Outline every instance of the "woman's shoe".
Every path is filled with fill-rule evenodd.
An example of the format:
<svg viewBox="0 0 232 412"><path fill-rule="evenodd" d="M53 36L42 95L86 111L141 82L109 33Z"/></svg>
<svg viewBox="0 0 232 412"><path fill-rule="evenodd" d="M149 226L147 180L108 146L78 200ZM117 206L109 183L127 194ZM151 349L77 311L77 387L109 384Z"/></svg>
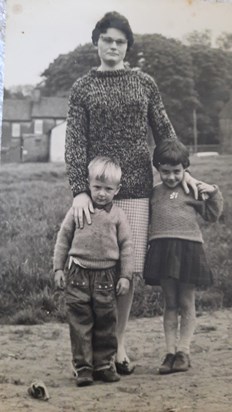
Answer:
<svg viewBox="0 0 232 412"><path fill-rule="evenodd" d="M130 364L127 360L122 361L124 362L115 362L116 369L118 374L123 375L129 375L133 373L135 369L135 366L131 365Z"/></svg>
<svg viewBox="0 0 232 412"><path fill-rule="evenodd" d="M175 355L171 353L167 353L159 369L159 374L168 374L173 372L173 364L175 360Z"/></svg>

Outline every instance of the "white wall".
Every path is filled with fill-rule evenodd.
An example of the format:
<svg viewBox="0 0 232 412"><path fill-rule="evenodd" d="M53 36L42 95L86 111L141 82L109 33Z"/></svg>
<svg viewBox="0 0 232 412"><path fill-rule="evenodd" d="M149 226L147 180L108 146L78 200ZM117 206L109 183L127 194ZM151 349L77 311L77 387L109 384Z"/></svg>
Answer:
<svg viewBox="0 0 232 412"><path fill-rule="evenodd" d="M53 162L64 162L65 139L66 127L66 122L64 122L53 128L51 132L50 143L50 161Z"/></svg>

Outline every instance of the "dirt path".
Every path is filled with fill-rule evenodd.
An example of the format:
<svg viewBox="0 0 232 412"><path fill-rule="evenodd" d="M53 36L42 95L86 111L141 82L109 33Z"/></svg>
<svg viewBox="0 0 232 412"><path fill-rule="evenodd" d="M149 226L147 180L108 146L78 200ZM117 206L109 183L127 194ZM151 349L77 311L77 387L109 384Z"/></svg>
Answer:
<svg viewBox="0 0 232 412"><path fill-rule="evenodd" d="M164 353L163 348L164 339L162 328L162 318L158 317L134 320L130 321L128 329L128 344L130 355L137 366L133 375L122 378L119 383L111 384L95 383L92 387L77 388L71 372L71 362L69 336L67 324L48 324L36 326L1 326L0 347L1 345L0 366L0 411L5 412L23 411L28 412L67 412L71 411L82 412L171 412L232 412L232 311L219 311L205 314L197 318L197 328L192 347L192 367L188 372L163 376L158 376L157 369ZM45 402L30 398L27 393L27 389L31 382L36 379L44 380L50 395L49 401Z"/></svg>

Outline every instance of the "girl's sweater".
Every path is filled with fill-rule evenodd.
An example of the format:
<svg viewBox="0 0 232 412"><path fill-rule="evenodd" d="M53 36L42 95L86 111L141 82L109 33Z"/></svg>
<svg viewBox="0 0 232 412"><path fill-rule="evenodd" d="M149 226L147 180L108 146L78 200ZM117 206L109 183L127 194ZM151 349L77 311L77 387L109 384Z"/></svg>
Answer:
<svg viewBox="0 0 232 412"><path fill-rule="evenodd" d="M91 215L92 224L88 225L86 221L83 229L76 227L73 215L72 207L67 213L58 234L54 252L54 260L53 265L55 270L59 269L64 270L65 264L69 255L76 258L81 266L90 269L105 269L115 266L118 261L120 262L120 277L131 279L133 267L133 247L130 227L126 216L122 209L113 204L111 209L108 213L105 209L95 209L95 213Z"/></svg>
<svg viewBox="0 0 232 412"><path fill-rule="evenodd" d="M218 188L215 185L215 190L207 200L203 201L196 201L191 194L187 195L180 184L175 189L170 189L162 183L160 183L153 188L153 192L151 200L151 220L149 236L149 241L159 238L177 238L200 242L203 243L202 234L197 219L198 212L206 221L214 222L218 219L222 212L223 206L223 201L222 196Z"/></svg>
<svg viewBox="0 0 232 412"><path fill-rule="evenodd" d="M99 71L93 68L89 73L76 81L73 86L70 94L66 136L65 156L69 180L74 196L87 190L87 165L97 154L117 158L122 168L122 187L117 197L121 199L130 198L142 198L151 196L153 182L151 161L147 141L148 125L150 125L156 143L165 138L176 137L174 130L166 114L158 88L152 77L142 72L129 69L112 71Z"/></svg>

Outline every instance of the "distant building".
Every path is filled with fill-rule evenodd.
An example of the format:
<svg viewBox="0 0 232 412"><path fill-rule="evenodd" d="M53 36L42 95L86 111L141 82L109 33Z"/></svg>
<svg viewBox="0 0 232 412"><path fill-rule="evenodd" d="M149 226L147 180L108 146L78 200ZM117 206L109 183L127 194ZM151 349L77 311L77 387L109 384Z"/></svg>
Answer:
<svg viewBox="0 0 232 412"><path fill-rule="evenodd" d="M65 121L67 115L68 99L61 97L42 97L39 89L35 89L31 99L5 99L3 106L2 132L1 159L2 162L37 161L49 161L49 156L50 132L54 127Z"/></svg>
<svg viewBox="0 0 232 412"><path fill-rule="evenodd" d="M231 154L232 154L232 92L231 95L230 99L225 105L221 111L219 115L220 133L220 140L222 149L222 153Z"/></svg>
<svg viewBox="0 0 232 412"><path fill-rule="evenodd" d="M66 121L56 126L51 130L50 135L49 156L49 161L54 162L64 162L65 142L66 125Z"/></svg>

